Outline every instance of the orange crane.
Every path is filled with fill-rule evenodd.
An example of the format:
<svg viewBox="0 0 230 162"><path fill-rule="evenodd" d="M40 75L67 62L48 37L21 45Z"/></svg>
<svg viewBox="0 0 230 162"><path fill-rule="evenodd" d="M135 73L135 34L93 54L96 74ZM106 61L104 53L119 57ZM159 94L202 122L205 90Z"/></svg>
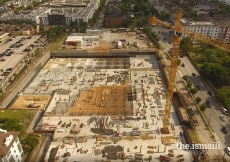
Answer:
<svg viewBox="0 0 230 162"><path fill-rule="evenodd" d="M163 122L163 128L161 128L161 133L164 134L168 134L170 133L169 128L170 123L172 102L174 86L175 86L175 78L176 78L178 58L180 49L181 38L180 37L182 33L187 35L188 37L196 39L219 48L228 52L230 52L230 45L220 40L214 39L210 37L193 31L182 27L182 9L180 9L178 14L177 17L177 21L175 26L171 25L159 20L154 16L148 18L151 20L151 24L154 25L158 23L166 27L174 30L175 32L175 36L173 41L173 45L171 62L169 75L168 84L168 91L166 100L165 113L164 119Z"/></svg>

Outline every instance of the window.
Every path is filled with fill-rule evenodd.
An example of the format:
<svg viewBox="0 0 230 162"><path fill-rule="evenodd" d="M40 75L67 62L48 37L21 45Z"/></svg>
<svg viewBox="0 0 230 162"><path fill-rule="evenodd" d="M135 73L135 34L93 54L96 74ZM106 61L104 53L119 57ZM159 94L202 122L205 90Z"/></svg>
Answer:
<svg viewBox="0 0 230 162"><path fill-rule="evenodd" d="M9 159L9 162L15 162L15 161L12 155L11 155Z"/></svg>
<svg viewBox="0 0 230 162"><path fill-rule="evenodd" d="M19 152L22 152L22 148L19 142L17 145Z"/></svg>
<svg viewBox="0 0 230 162"><path fill-rule="evenodd" d="M11 153L10 149L7 154L7 157L9 157Z"/></svg>

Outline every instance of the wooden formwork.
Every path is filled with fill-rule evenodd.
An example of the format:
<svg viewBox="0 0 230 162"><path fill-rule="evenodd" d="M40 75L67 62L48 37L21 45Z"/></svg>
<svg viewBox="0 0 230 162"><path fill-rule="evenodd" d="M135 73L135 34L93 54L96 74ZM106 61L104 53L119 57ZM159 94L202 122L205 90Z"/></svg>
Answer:
<svg viewBox="0 0 230 162"><path fill-rule="evenodd" d="M69 108L68 112L72 115L89 115L93 114L104 115L116 115L120 116L131 115L133 114L133 108L132 101L128 101L128 96L133 93L132 92L131 86L119 85L121 86L107 86L93 87L87 92L83 92L80 94L80 98L76 100L73 106L74 107Z"/></svg>

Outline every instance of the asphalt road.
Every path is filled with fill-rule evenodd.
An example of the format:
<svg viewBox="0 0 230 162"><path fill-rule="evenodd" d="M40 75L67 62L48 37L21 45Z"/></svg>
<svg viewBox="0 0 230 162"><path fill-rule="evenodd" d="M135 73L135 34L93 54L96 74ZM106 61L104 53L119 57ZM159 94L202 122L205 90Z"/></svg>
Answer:
<svg viewBox="0 0 230 162"><path fill-rule="evenodd" d="M221 130L222 126L226 126L228 130L230 130L229 121L230 121L230 117L225 115L226 120L227 119L224 123L221 119L220 121L220 115L223 115L221 108L223 106L217 101L219 100L215 97L208 95L207 91L211 91L210 87L208 86L203 77L198 74L198 73L187 58L185 57L180 59L182 60L182 61L185 65L185 67L178 66L182 74L191 76L192 72L193 73L197 74L197 77L193 77L193 80L189 79L193 82L194 87L200 83L203 83L203 87L201 87L201 91L200 89L196 95L195 93L195 97L199 97L202 99L201 103L205 103L207 100L211 102L212 106L211 108L207 108L204 113L205 114L208 121L210 121L210 125L211 125L223 148L226 148L226 146L230 146L230 142L229 135L225 135Z"/></svg>
<svg viewBox="0 0 230 162"><path fill-rule="evenodd" d="M157 26L152 27L154 26L151 27L153 32L158 33L156 34L160 37L158 38L162 38L159 41L159 42L165 50L166 51L170 50L172 47L173 38L173 34L169 34L173 31L172 30L165 28L160 25L155 25Z"/></svg>

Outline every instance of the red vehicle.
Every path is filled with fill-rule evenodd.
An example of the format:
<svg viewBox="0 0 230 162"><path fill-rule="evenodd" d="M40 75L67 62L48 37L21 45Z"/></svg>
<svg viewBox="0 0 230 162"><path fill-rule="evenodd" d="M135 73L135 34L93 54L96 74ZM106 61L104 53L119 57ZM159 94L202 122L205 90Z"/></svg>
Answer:
<svg viewBox="0 0 230 162"><path fill-rule="evenodd" d="M0 61L7 61L5 59L1 59Z"/></svg>
<svg viewBox="0 0 230 162"><path fill-rule="evenodd" d="M163 162L170 162L171 160L172 159L168 156L166 156L160 155L160 161Z"/></svg>

